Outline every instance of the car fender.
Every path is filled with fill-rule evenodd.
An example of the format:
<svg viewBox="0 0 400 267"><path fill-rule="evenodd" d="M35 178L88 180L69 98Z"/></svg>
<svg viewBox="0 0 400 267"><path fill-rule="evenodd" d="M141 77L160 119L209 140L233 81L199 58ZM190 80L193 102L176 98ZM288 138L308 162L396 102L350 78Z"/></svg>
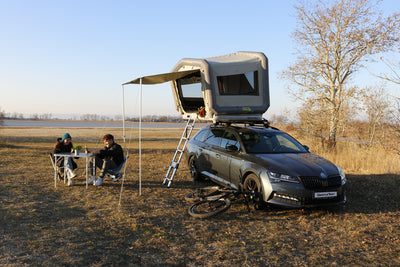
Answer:
<svg viewBox="0 0 400 267"><path fill-rule="evenodd" d="M262 189L263 199L265 202L269 199L273 191L272 185L271 184L266 170L260 170L259 172L259 176L261 184Z"/></svg>
<svg viewBox="0 0 400 267"><path fill-rule="evenodd" d="M243 188L244 181L247 176L251 174L254 174L259 178L263 197L263 200L266 202L269 198L273 191L271 183L269 181L268 175L266 170L262 169L256 169L251 167L244 170L240 186Z"/></svg>
<svg viewBox="0 0 400 267"><path fill-rule="evenodd" d="M186 163L188 167L189 165L189 163L192 157L193 157L197 158L196 154L193 152L189 152L191 153L185 153Z"/></svg>

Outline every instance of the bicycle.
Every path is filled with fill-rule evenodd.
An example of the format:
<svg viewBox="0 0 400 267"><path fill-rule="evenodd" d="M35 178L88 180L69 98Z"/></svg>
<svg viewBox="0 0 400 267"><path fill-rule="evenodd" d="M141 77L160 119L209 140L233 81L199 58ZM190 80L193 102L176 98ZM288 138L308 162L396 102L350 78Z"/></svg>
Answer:
<svg viewBox="0 0 400 267"><path fill-rule="evenodd" d="M251 193L246 194L241 191L233 189L221 188L218 186L208 186L210 187L199 188L185 196L185 199L192 202L196 202L188 209L188 214L196 218L207 218L216 215L225 211L230 208L231 204L231 197L236 198L243 194L245 202L250 213L250 209L249 202L254 198Z"/></svg>

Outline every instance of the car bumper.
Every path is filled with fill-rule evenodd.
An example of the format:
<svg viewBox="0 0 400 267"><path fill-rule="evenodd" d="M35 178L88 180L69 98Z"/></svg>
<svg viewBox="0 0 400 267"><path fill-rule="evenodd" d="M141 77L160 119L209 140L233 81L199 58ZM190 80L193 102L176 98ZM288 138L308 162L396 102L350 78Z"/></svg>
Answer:
<svg viewBox="0 0 400 267"><path fill-rule="evenodd" d="M264 195L264 200L268 203L272 205L282 206L292 208L309 208L316 207L329 206L342 205L346 203L346 192L345 185L338 187L333 187L314 189L306 189L300 184L294 184L288 187L287 182L284 186L283 183L279 183L272 186L272 191L266 199Z"/></svg>

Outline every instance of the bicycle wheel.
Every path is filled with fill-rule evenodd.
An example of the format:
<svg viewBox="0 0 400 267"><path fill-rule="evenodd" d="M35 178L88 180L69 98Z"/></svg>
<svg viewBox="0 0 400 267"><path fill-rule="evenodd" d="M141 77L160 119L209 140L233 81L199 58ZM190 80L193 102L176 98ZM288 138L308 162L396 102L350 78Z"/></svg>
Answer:
<svg viewBox="0 0 400 267"><path fill-rule="evenodd" d="M188 209L188 213L192 216L196 218L207 218L213 216L226 210L231 206L231 202L229 199L225 198L219 198L221 199L213 200L205 200L198 202L193 205Z"/></svg>
<svg viewBox="0 0 400 267"><path fill-rule="evenodd" d="M199 188L198 188L192 192L187 194L185 197L185 200L192 202L197 202L201 200L205 199L211 196L218 196L222 194L219 191L219 187L217 186L207 186L209 187Z"/></svg>

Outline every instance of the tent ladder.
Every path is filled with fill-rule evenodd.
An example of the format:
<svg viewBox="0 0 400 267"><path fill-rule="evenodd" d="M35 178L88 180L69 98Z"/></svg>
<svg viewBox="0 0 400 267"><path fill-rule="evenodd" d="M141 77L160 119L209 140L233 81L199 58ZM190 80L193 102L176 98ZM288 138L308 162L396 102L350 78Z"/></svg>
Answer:
<svg viewBox="0 0 400 267"><path fill-rule="evenodd" d="M167 184L167 187L170 187L171 183L178 168L183 155L186 148L187 143L189 140L196 121L198 114L191 114L189 117L186 125L176 150L171 163L169 167L166 175L163 182L164 185Z"/></svg>

